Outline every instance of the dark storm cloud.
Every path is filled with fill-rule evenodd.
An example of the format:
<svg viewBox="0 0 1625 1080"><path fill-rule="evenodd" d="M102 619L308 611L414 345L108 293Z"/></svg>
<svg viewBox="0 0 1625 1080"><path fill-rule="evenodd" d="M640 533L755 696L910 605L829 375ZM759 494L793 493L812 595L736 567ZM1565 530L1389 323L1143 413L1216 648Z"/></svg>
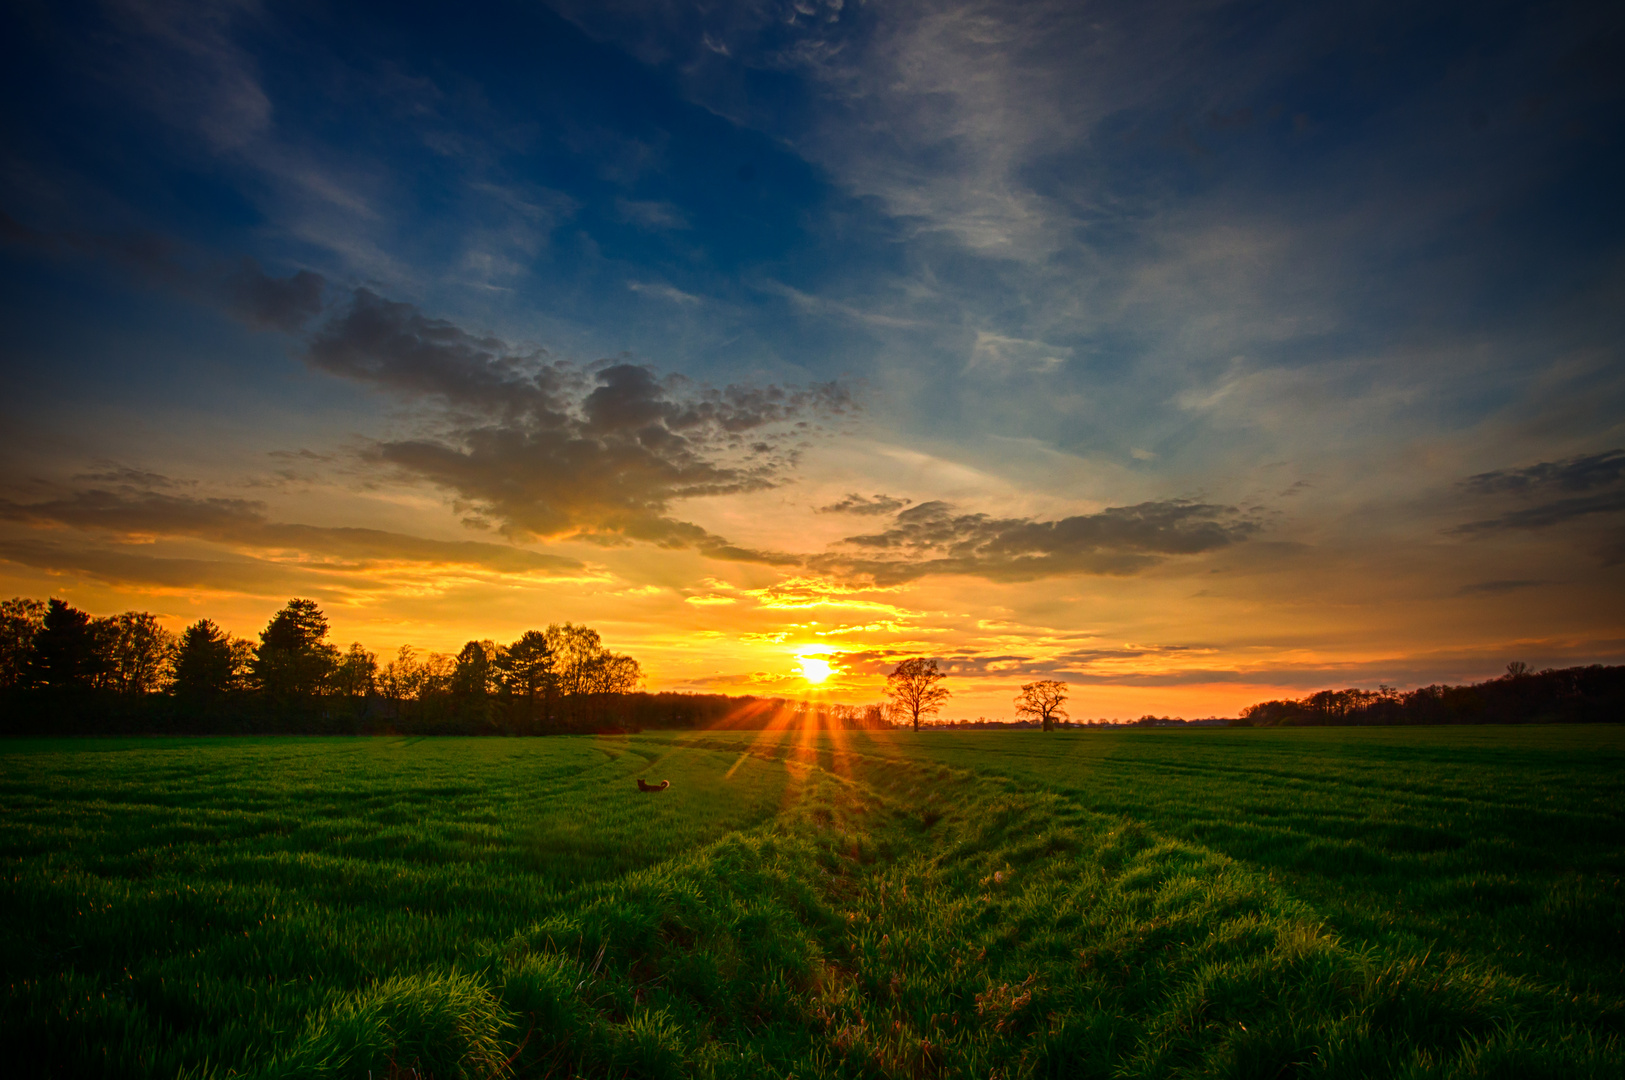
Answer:
<svg viewBox="0 0 1625 1080"><path fill-rule="evenodd" d="M1467 523L1449 530L1454 535L1471 535L1513 530L1535 530L1551 528L1579 519L1625 511L1625 450L1617 449L1538 464L1525 467L1477 474L1461 482L1462 488L1474 495L1546 500L1511 510L1494 517Z"/></svg>
<svg viewBox="0 0 1625 1080"><path fill-rule="evenodd" d="M789 564L794 558L743 549L669 514L673 502L773 487L796 458L796 445L814 418L844 413L853 406L846 390L835 382L795 391L780 386L708 388L628 362L581 368L424 315L416 308L358 288L349 307L316 335L307 353L312 366L377 387L427 407L427 435L375 443L370 458L456 493L471 509L515 535L578 536L602 542L646 541L670 548L694 548L719 558Z"/></svg>
<svg viewBox="0 0 1625 1080"><path fill-rule="evenodd" d="M827 572L862 575L883 583L903 582L930 574L969 574L1007 582L1067 574L1131 575L1174 556L1199 554L1229 546L1259 529L1230 507L1175 500L1109 508L1099 512L1051 521L959 513L945 502L927 502L898 513L891 527L879 533L847 537L838 546L848 548L809 560L810 565Z"/></svg>
<svg viewBox="0 0 1625 1080"><path fill-rule="evenodd" d="M121 490L91 488L65 494L58 498L28 502L0 499L0 519L42 526L59 526L126 539L157 537L190 538L272 552L284 552L353 569L394 562L469 566L504 573L569 573L581 568L576 560L485 542L436 540L375 529L313 526L269 521L262 503L244 499L191 497L129 485Z"/></svg>
<svg viewBox="0 0 1625 1080"><path fill-rule="evenodd" d="M842 499L832 504L817 508L816 513L842 513L863 516L877 516L894 513L909 505L912 500L898 498L878 493L869 497L854 493L850 493Z"/></svg>

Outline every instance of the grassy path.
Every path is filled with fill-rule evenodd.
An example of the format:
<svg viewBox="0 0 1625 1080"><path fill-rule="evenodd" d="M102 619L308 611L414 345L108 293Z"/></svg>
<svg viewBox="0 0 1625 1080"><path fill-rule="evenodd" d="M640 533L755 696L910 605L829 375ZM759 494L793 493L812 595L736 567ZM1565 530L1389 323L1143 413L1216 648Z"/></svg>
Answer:
<svg viewBox="0 0 1625 1080"><path fill-rule="evenodd" d="M212 740L6 746L0 756L0 918L27 930L0 943L8 989L0 1036L40 1075L476 1076L1560 1076L1617 1076L1622 1053L1617 923L1605 926L1619 847L1597 850L1619 825L1618 784L1574 759L1605 759L1618 746L1487 746L1477 763L1441 746L1269 741L1068 742L1010 735L795 739L738 734L535 740ZM1542 939L1528 912L1472 924L1459 880L1493 870L1524 890L1499 893L1515 911L1550 903L1551 882L1571 881L1566 918ZM637 777L673 780L670 792L639 796ZM1590 956L1563 936L1597 928ZM1555 956L1502 956L1509 941ZM1542 786L1539 768L1563 772L1566 786Z"/></svg>

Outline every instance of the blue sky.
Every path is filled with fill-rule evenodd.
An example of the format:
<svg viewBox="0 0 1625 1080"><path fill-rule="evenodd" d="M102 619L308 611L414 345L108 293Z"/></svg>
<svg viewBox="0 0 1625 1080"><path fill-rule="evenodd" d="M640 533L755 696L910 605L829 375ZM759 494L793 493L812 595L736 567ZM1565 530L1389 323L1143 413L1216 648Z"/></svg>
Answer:
<svg viewBox="0 0 1625 1080"><path fill-rule="evenodd" d="M177 622L215 612L249 635L293 589L322 599L337 627L382 650L407 641L438 649L567 617L599 624L667 687L796 690L796 655L836 657L834 691L859 700L896 657L931 652L957 667L966 708L996 709L1011 685L1041 672L1088 687L1101 711L1217 710L1282 687L1487 676L1513 658L1540 664L1619 659L1624 502L1620 172L1625 18L1601 5L795 3L731 4L13 4L4 19L1 313L7 319L0 564L11 593L66 595L96 610L148 607Z"/></svg>

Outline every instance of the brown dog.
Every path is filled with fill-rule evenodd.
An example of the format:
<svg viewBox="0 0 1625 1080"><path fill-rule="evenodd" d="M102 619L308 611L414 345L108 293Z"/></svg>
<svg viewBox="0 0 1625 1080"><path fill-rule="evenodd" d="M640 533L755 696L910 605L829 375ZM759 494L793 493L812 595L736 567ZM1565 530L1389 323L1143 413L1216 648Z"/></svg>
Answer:
<svg viewBox="0 0 1625 1080"><path fill-rule="evenodd" d="M649 784L644 780L640 778L638 781L638 787L641 792L659 792L667 789L670 785L669 780L662 780L656 785Z"/></svg>

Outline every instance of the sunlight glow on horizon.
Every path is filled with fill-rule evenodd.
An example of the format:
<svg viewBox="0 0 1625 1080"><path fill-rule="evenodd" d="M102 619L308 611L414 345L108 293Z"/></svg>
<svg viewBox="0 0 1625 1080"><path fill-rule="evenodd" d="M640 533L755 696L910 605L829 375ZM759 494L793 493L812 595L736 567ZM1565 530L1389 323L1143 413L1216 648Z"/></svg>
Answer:
<svg viewBox="0 0 1625 1080"><path fill-rule="evenodd" d="M834 667L826 660L812 656L800 656L798 659L802 675L809 683L822 684L835 673Z"/></svg>
<svg viewBox="0 0 1625 1080"><path fill-rule="evenodd" d="M1617 32L1605 5L1575 5L1531 35L1522 12L1469 9L1416 23L1281 6L1238 41L1227 6L1146 20L1135 5L822 5L818 17L763 21L752 5L716 5L700 26L679 4L493 5L461 23L398 7L318 3L335 16L311 23L301 7L136 20L119 5L20 5L0 18L30 104L12 111L0 188L0 270L11 287L0 447L0 600L63 601L101 621L143 612L177 636L203 618L251 649L291 597L316 602L339 651L357 645L381 671L406 647L435 673L557 624L584 627L638 667L644 692L739 699L737 726L814 713L846 722L885 700L897 664L931 658L952 695L939 720L1011 719L1021 685L1065 681L1074 718L1233 717L1251 705L1342 687L1469 685L1524 662L1533 670L1625 662L1625 351L1616 302L1625 220L1606 180L1625 165L1625 85L1568 75L1572 50ZM223 142L221 101L253 104ZM975 93L938 84L972 63ZM1374 48L1401 74L1367 80ZM775 89L738 104L767 70Z"/></svg>

